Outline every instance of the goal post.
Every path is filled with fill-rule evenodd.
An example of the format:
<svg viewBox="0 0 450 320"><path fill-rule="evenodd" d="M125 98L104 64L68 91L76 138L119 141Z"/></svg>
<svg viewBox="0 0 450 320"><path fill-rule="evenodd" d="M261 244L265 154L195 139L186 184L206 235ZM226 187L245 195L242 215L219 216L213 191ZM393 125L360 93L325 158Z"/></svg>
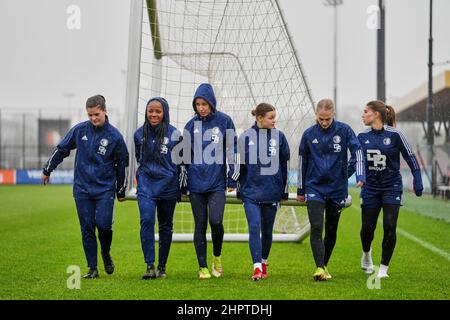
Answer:
<svg viewBox="0 0 450 320"><path fill-rule="evenodd" d="M144 119L145 104L151 97L162 96L169 102L171 123L181 131L193 115L192 100L194 92L200 83L208 82L213 86L217 101L217 108L230 116L233 120L238 135L251 126L255 120L249 113L258 103L268 102L277 108L277 128L283 131L290 145L291 153L289 176L290 191L295 190L298 164L298 145L303 131L314 122L314 105L313 98L279 3L275 0L131 0L126 100L127 116L126 140L131 157L127 180L128 186L127 199L136 199L135 182L136 162L134 158L134 148L133 135ZM278 210L274 228L274 241L299 241L308 234L309 225L304 204L295 201L296 194L291 194L289 201ZM232 195L227 197L226 211L224 215L225 241L237 239L242 242L248 239L247 224L242 204ZM193 230L192 213L185 196L175 211L173 240L192 239Z"/></svg>

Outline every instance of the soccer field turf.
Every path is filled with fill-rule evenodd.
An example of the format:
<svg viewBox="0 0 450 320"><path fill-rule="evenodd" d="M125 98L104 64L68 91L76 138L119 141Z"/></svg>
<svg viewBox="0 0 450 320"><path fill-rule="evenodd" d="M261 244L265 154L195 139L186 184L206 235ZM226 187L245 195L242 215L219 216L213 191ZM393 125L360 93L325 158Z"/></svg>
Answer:
<svg viewBox="0 0 450 320"><path fill-rule="evenodd" d="M168 278L146 281L140 280L145 268L139 239L139 214L136 202L116 203L112 253L116 266L115 274L109 276L104 273L103 266L99 257L100 279L82 280L80 290L66 288L69 275L66 271L69 265L79 265L83 275L87 270L81 240L81 234L70 186L49 186L44 188L40 186L0 186L0 299L217 299L430 299L450 299L450 222L423 215L415 213L415 207L408 205L409 195L405 199L405 206L401 210L398 226L397 245L389 268L390 278L381 280L379 289L369 289L377 283L360 270L361 247L359 238L360 216L357 191L352 189L354 204L342 213L338 233L338 240L328 268L334 279L326 282L313 282L312 275L315 268L308 238L301 243L274 243L270 255L269 279L258 282L251 282L252 263L248 243L224 243L223 250L224 278L201 281L197 279L197 262L193 243L173 243L167 266ZM381 254L382 224L379 222L373 245L373 257L375 265L379 264ZM431 212L447 210L449 202L425 198L423 207ZM211 256L212 246L209 242L208 251Z"/></svg>

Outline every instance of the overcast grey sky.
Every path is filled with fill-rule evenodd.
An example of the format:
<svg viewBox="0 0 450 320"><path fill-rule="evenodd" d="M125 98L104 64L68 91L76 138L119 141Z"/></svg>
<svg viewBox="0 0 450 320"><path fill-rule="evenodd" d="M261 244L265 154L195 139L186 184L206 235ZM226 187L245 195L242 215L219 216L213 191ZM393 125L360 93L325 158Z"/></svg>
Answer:
<svg viewBox="0 0 450 320"><path fill-rule="evenodd" d="M395 98L399 98L427 81L429 14L429 0L385 0L386 10L386 94L388 102L395 103ZM367 12L367 8L379 2L372 0L343 0L344 4L338 8L338 104L344 112L354 106L361 106L376 97L376 30L367 28L366 23L370 16ZM288 21L316 100L325 96L333 97L333 8L324 6L321 0L305 0L299 1L281 0ZM434 0L433 34L434 40L434 62L450 60L450 0ZM450 69L450 65L434 67L434 75L446 69Z"/></svg>
<svg viewBox="0 0 450 320"><path fill-rule="evenodd" d="M117 107L123 105L125 90L125 71L127 63L129 0L25 0L21 1L7 0L0 0L0 39L2 49L0 53L0 107L53 107L68 106L69 100L64 94L74 94L70 102L72 107L77 106L83 107L87 97L100 92L107 98L108 105ZM65 10L74 3L81 9L81 29L69 30L66 25L69 15Z"/></svg>
<svg viewBox="0 0 450 320"><path fill-rule="evenodd" d="M0 107L16 108L27 107L83 107L86 97L98 93L104 94L107 98L109 107L122 107L125 99L125 71L127 64L129 0L0 0ZM428 0L386 0L386 76L388 101L400 97L427 81L428 37ZM376 97L376 31L368 28L366 24L371 15L366 11L370 5L378 4L378 0L344 0L344 4L338 8L338 101L342 111L349 111ZM333 9L323 5L323 0L280 0L288 24L315 99L333 96ZM450 60L450 0L434 0L434 61ZM81 29L69 30L66 25L68 17L67 8L75 3L81 10ZM448 65L435 67L434 74L450 68Z"/></svg>

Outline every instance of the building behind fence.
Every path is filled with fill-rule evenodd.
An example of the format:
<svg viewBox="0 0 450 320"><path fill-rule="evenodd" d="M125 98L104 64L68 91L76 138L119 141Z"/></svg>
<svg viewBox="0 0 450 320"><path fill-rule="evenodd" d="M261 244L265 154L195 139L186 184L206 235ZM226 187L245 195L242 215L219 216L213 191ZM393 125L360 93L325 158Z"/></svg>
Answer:
<svg viewBox="0 0 450 320"><path fill-rule="evenodd" d="M85 109L51 108L25 109L18 109L0 108L0 169L41 169L50 156L52 151L57 145L71 127L80 122L87 120L87 115ZM119 110L115 109L109 109L108 114L111 123L124 133ZM65 169L72 169L73 165L75 152L71 152L70 156L61 163L58 168Z"/></svg>

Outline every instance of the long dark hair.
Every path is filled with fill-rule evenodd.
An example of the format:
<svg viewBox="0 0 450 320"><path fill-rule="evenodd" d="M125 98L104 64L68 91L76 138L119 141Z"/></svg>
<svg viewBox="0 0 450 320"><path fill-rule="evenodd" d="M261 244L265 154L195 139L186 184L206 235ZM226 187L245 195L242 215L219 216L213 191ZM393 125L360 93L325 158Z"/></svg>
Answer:
<svg viewBox="0 0 450 320"><path fill-rule="evenodd" d="M396 125L396 114L394 108L391 106L387 105L382 101L378 100L374 100L367 103L367 107L376 112L379 112L383 123L393 127L397 126Z"/></svg>
<svg viewBox="0 0 450 320"><path fill-rule="evenodd" d="M163 115L163 119L159 126L159 127L156 131L157 146L153 151L151 158L153 160L160 161L160 150L164 140L167 130L168 125L165 120L165 118ZM142 154L142 160L144 160L147 152L147 147L148 133L151 129L151 125L148 120L147 114L147 110L149 105L152 101L158 101L163 108L163 112L166 112L163 105L159 99L152 98L148 102L145 111L145 120L143 126Z"/></svg>

